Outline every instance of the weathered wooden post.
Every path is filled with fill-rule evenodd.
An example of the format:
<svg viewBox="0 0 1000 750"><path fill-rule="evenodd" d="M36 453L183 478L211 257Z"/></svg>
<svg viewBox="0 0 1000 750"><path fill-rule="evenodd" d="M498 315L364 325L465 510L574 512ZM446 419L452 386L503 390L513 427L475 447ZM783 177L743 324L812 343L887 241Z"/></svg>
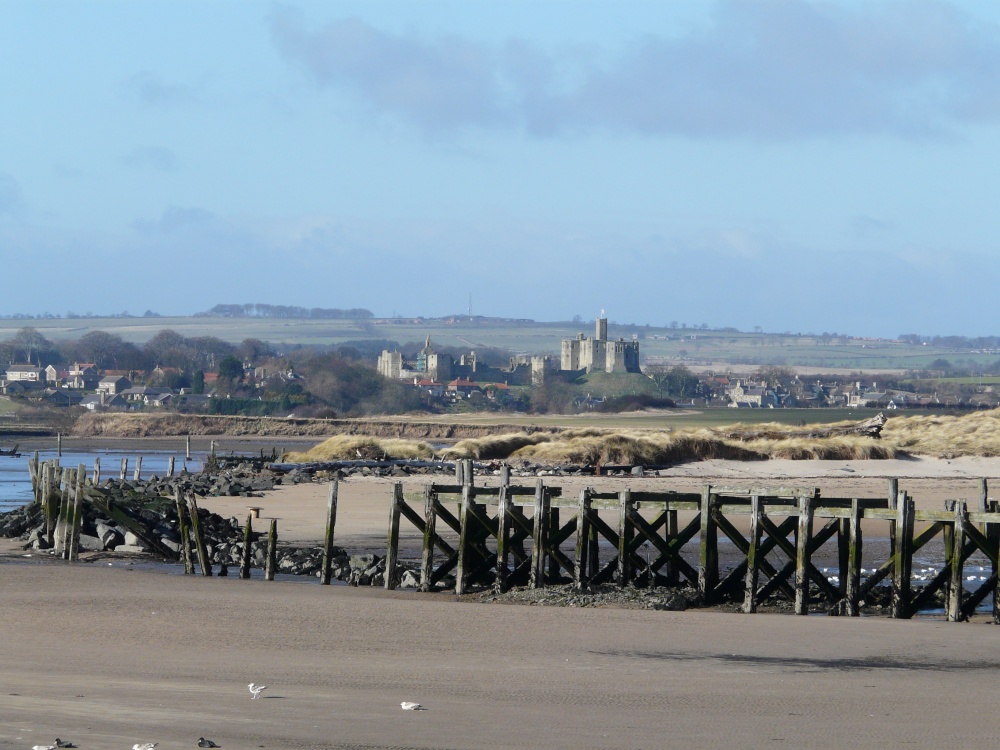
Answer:
<svg viewBox="0 0 1000 750"><path fill-rule="evenodd" d="M947 593L946 606L947 622L957 622L962 619L961 606L963 594L964 564L964 551L968 511L966 501L957 501L955 505L955 514L953 536L952 553L949 561L951 568L951 574L950 585Z"/></svg>
<svg viewBox="0 0 1000 750"><path fill-rule="evenodd" d="M751 495L749 545L747 555L747 568L743 609L747 613L755 613L757 609L757 595L759 579L759 561L758 556L762 534L762 513L761 500L758 495Z"/></svg>
<svg viewBox="0 0 1000 750"><path fill-rule="evenodd" d="M529 582L529 588L541 588L545 586L545 563L546 523L548 516L549 498L543 484L543 480L539 477L536 481L536 487L533 510L532 541L532 552Z"/></svg>
<svg viewBox="0 0 1000 750"><path fill-rule="evenodd" d="M57 434L57 456L62 457L62 436L61 432Z"/></svg>
<svg viewBox="0 0 1000 750"><path fill-rule="evenodd" d="M190 462L191 459L191 436L187 434L186 438L185 459Z"/></svg>
<svg viewBox="0 0 1000 750"><path fill-rule="evenodd" d="M892 584L892 604L891 617L907 619L913 615L910 611L911 590L912 552L914 521L914 502L905 491L898 498L895 526L895 549Z"/></svg>
<svg viewBox="0 0 1000 750"><path fill-rule="evenodd" d="M99 485L101 476L101 467L100 456L94 458L93 472L93 476L92 483L95 487Z"/></svg>
<svg viewBox="0 0 1000 750"><path fill-rule="evenodd" d="M510 551L509 544L509 538L511 521L510 512L511 501L509 483L505 481L502 473L498 501L497 530L496 575L494 587L496 594L504 594L509 589L509 576L510 572L508 567ZM509 470L506 477L509 479Z"/></svg>
<svg viewBox="0 0 1000 750"><path fill-rule="evenodd" d="M898 510L899 483L898 478L888 478L888 491L887 495L888 503L888 508L892 510ZM891 519L888 523L889 551L891 557L895 554L896 546L896 521Z"/></svg>
<svg viewBox="0 0 1000 750"><path fill-rule="evenodd" d="M125 481L127 477L128 465L128 458L124 456L121 460L120 473L120 481Z"/></svg>
<svg viewBox="0 0 1000 750"><path fill-rule="evenodd" d="M28 459L28 464L29 476L31 480L33 497L34 501L38 502L39 497L38 486L39 482L38 469L38 451L35 451L34 456Z"/></svg>
<svg viewBox="0 0 1000 750"><path fill-rule="evenodd" d="M433 566L434 551L436 536L437 498L433 485L427 485L424 490L425 524L421 565L421 572L420 591L429 592L432 588Z"/></svg>
<svg viewBox="0 0 1000 750"><path fill-rule="evenodd" d="M69 516L69 505L68 488L70 483L69 478L69 468L62 468L58 494L59 500L58 513L54 531L54 537L53 541L56 553L63 559L68 559L67 531Z"/></svg>
<svg viewBox="0 0 1000 750"><path fill-rule="evenodd" d="M848 521L849 527L849 548L847 576L845 593L846 603L846 615L853 617L860 616L860 604L861 568L863 547L861 523L861 504L858 498L853 498L851 506L851 515Z"/></svg>
<svg viewBox="0 0 1000 750"><path fill-rule="evenodd" d="M210 577L212 574L212 568L210 560L208 558L207 550L201 530L200 525L199 510L194 492L188 494L188 507L193 532L195 540L195 545L199 562L203 576Z"/></svg>
<svg viewBox="0 0 1000 750"><path fill-rule="evenodd" d="M184 571L186 575L194 575L194 568L190 545L189 527L185 515L185 507L182 489L178 487L175 492L175 501L178 518L178 533L180 537L180 557L184 567Z"/></svg>
<svg viewBox="0 0 1000 750"><path fill-rule="evenodd" d="M339 483L337 479L333 479L329 485L327 503L327 517L321 576L321 585L330 585L332 574L332 565L334 542L334 535L336 520L338 499Z"/></svg>
<svg viewBox="0 0 1000 750"><path fill-rule="evenodd" d="M141 473L142 457L140 454L136 459L135 469L133 478L134 482L140 482Z"/></svg>
<svg viewBox="0 0 1000 750"><path fill-rule="evenodd" d="M574 578L574 584L577 589L582 589L589 583L588 570L589 538L592 531L591 526L592 501L590 488L584 488L580 493L579 497L577 521Z"/></svg>
<svg viewBox="0 0 1000 750"><path fill-rule="evenodd" d="M814 513L813 496L801 496L799 500L799 512L796 551L795 592L795 615L808 615L809 574L810 558L809 547L812 540L813 517Z"/></svg>
<svg viewBox="0 0 1000 750"><path fill-rule="evenodd" d="M46 462L45 492L46 514L47 522L46 527L47 543L51 549L54 545L54 533L59 500L58 485L56 481L56 467L54 463Z"/></svg>
<svg viewBox="0 0 1000 750"><path fill-rule="evenodd" d="M252 523L253 513L249 512L247 518L244 531L243 544L243 548L241 554L241 561L239 577L245 580L251 578L252 546Z"/></svg>
<svg viewBox="0 0 1000 750"><path fill-rule="evenodd" d="M634 534L634 525L631 516L634 511L634 507L630 490L626 488L619 492L619 521L617 574L619 587L623 588L633 584L633 567L629 547Z"/></svg>
<svg viewBox="0 0 1000 750"><path fill-rule="evenodd" d="M701 595L703 604L713 604L715 587L718 583L718 531L715 519L715 506L717 502L717 497L711 490L711 485L703 488L700 504L700 544L698 578L699 591Z"/></svg>
<svg viewBox="0 0 1000 750"><path fill-rule="evenodd" d="M76 562L79 558L79 546L83 517L83 491L86 474L85 464L78 464L75 480L74 493L73 495L74 503L71 528L70 543L70 552L69 561Z"/></svg>
<svg viewBox="0 0 1000 750"><path fill-rule="evenodd" d="M456 484L460 486L465 486L465 475L464 471L465 465L464 459L456 459L455 464L455 476Z"/></svg>
<svg viewBox="0 0 1000 750"><path fill-rule="evenodd" d="M465 484L462 489L462 500L460 514L460 533L456 574L455 592L457 596L465 593L468 563L470 554L470 549L474 535L471 527L472 513L471 506L473 501L471 485Z"/></svg>
<svg viewBox="0 0 1000 750"><path fill-rule="evenodd" d="M214 459L216 454L216 441L213 439L210 444L210 457Z"/></svg>
<svg viewBox="0 0 1000 750"><path fill-rule="evenodd" d="M174 476L175 466L175 457L172 455L168 457L167 476L172 477Z"/></svg>
<svg viewBox="0 0 1000 750"><path fill-rule="evenodd" d="M275 577L276 567L276 549L278 536L277 531L277 519L272 518L268 535L268 541L265 574L265 580L269 581L273 581Z"/></svg>
<svg viewBox="0 0 1000 750"><path fill-rule="evenodd" d="M389 525L385 566L385 573L384 588L388 590L394 590L396 586L396 565L398 557L399 529L401 506L404 501L402 482L394 482L390 504Z"/></svg>

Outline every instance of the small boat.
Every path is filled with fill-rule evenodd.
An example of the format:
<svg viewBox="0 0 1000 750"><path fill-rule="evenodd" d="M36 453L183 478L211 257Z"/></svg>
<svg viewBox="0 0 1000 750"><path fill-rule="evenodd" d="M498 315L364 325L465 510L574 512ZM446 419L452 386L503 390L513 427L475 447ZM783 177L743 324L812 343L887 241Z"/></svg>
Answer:
<svg viewBox="0 0 1000 750"><path fill-rule="evenodd" d="M0 456L5 456L9 457L18 458L22 455L18 451L19 444L15 444L14 447L8 450L0 449Z"/></svg>

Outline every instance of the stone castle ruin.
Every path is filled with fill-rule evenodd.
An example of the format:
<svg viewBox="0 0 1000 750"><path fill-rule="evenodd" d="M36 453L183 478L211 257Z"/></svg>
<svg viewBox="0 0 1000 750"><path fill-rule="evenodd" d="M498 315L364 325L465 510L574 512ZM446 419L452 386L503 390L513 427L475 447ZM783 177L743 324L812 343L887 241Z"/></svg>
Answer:
<svg viewBox="0 0 1000 750"><path fill-rule="evenodd" d="M585 338L583 333L579 333L575 339L562 339L560 370L565 371L578 371L588 373L595 371L611 373L640 373L639 346L638 341L626 341L620 338L616 341L609 341L607 337L607 318L597 318L595 336L591 338Z"/></svg>
<svg viewBox="0 0 1000 750"><path fill-rule="evenodd" d="M505 383L512 386L540 385L544 383L545 371L548 366L548 356L526 356L512 357L508 369L494 367L478 361L475 351L461 355L457 362L451 354L434 352L429 335L422 349L417 353L416 360L411 362L401 352L384 350L378 360L378 370L384 377L402 380L430 380L443 383L456 379L485 383Z"/></svg>

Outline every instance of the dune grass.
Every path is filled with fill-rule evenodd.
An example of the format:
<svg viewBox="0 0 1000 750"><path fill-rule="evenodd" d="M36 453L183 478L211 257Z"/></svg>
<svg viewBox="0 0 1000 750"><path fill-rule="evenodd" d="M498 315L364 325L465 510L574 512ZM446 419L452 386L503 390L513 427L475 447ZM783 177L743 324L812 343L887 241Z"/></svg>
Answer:
<svg viewBox="0 0 1000 750"><path fill-rule="evenodd" d="M390 439L359 436L337 435L304 452L291 452L284 454L282 461L296 463L363 459L367 460L390 459L431 459L434 455L431 447L427 442L401 439Z"/></svg>

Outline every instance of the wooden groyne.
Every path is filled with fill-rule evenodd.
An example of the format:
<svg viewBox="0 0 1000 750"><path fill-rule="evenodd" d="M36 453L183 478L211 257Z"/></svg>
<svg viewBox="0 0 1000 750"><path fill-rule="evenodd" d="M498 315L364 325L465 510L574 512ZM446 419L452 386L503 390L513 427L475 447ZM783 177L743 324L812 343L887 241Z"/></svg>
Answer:
<svg viewBox="0 0 1000 750"><path fill-rule="evenodd" d="M966 620L985 602L991 604L993 623L1000 623L1000 587L998 583L998 549L1000 545L1000 506L988 499L985 479L977 499L948 501L944 510L916 510L914 499L891 479L884 497L824 498L816 488L753 487L743 488L705 487L700 493L631 491L612 493L585 489L573 497L539 480L528 486L512 484L505 470L498 487L479 487L460 466L454 484L428 484L419 497L405 495L401 482L394 484L390 506L385 587L395 588L401 521L410 522L423 536L419 589L433 591L453 575L455 592L460 595L475 587L493 587L500 593L513 586L541 587L553 583L573 582L578 588L611 583L621 586L682 585L695 586L704 605L737 601L748 614L773 596L789 601L797 615L820 611L856 617L879 585L891 587L891 617L906 619L943 598L948 621ZM914 556L940 536L944 555L922 585L913 586ZM973 588L965 575L966 562L978 551L989 561L989 576ZM888 553L872 562L885 543L866 549L864 532L876 524L888 535ZM836 556L835 573L828 576L812 562L821 549ZM735 563L723 571L720 565L720 542L736 550Z"/></svg>

